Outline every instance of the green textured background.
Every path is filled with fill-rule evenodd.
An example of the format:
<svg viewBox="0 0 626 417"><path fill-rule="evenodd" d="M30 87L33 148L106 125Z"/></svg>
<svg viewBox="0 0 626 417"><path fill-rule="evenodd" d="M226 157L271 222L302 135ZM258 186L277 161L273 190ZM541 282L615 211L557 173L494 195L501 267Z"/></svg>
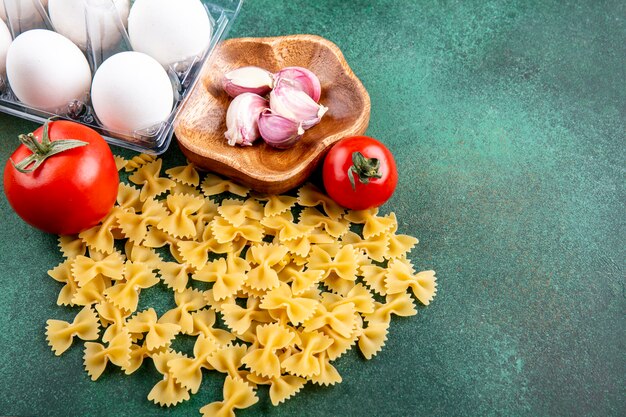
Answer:
<svg viewBox="0 0 626 417"><path fill-rule="evenodd" d="M611 1L294 1L248 0L230 36L266 36L299 33L317 33L337 43L372 96L372 113L369 134L386 142L397 157L400 173L399 190L383 210L397 212L401 232L417 235L421 242L411 255L418 267L437 269L440 291L434 303L411 318L394 320L386 348L369 363L353 351L336 362L345 382L329 389L311 386L276 409L262 390L260 404L237 415L241 416L626 416L625 286L624 140L626 135L626 1ZM0 415L179 416L196 415L200 406L221 397L222 375L206 374L201 391L188 402L172 409L161 409L147 401L146 394L159 377L150 363L131 377L110 370L94 384L82 369L82 350L78 345L57 359L43 340L46 318L71 318L71 311L54 305L59 287L44 271L61 261L54 236L45 235L23 224L0 198ZM34 124L0 114L0 158L6 160L15 145L15 135L35 129ZM184 161L175 145L165 156L167 166Z"/></svg>

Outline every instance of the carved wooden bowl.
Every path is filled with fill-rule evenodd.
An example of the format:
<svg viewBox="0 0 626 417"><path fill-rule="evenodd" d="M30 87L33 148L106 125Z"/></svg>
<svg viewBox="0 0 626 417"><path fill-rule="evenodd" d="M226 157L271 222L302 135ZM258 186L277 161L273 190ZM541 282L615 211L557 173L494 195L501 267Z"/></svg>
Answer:
<svg viewBox="0 0 626 417"><path fill-rule="evenodd" d="M261 192L275 194L284 192L303 183L321 161L326 152L336 142L344 137L364 134L368 126L370 114L370 98L365 88L349 67L338 47L330 41L315 35L292 35L283 37L263 38L243 38L227 40L217 47L212 57L203 69L199 82L186 100L175 122L175 133L182 151L190 162L203 169L219 173ZM329 108L321 123L307 131L300 142L293 147L285 150L273 149L260 139L249 147L229 146L224 136L226 130L225 117L231 98L221 89L221 81L224 74L236 68L252 65L262 67L274 73L287 66L300 66L308 68L319 77L322 88L321 103Z"/></svg>

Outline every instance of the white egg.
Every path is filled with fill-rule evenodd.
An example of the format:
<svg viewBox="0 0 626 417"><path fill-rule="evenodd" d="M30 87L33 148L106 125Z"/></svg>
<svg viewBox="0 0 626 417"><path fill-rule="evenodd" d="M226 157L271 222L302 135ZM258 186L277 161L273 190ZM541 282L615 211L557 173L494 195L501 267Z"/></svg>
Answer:
<svg viewBox="0 0 626 417"><path fill-rule="evenodd" d="M91 80L91 73L89 65L85 57L78 47L69 40L58 33L41 29L36 29L22 33L11 43L7 55L6 63L7 77L10 85L17 98L26 105L42 110L62 113L68 104L74 100L84 100L88 93Z"/></svg>
<svg viewBox="0 0 626 417"><path fill-rule="evenodd" d="M212 30L212 25L206 10L200 0L136 0L132 6L128 20L129 37L134 50L148 54L165 66L190 59L199 56L205 51L210 41Z"/></svg>
<svg viewBox="0 0 626 417"><path fill-rule="evenodd" d="M8 28L4 21L0 20L0 77L4 76L6 69L6 58L9 47L12 41L12 38Z"/></svg>
<svg viewBox="0 0 626 417"><path fill-rule="evenodd" d="M21 2L21 8L18 13L21 19L23 19L27 21L37 16L38 15L37 10L35 3L39 1L45 8L48 4L48 0L0 0L0 19L7 21L6 9L5 8L5 3L14 2Z"/></svg>
<svg viewBox="0 0 626 417"><path fill-rule="evenodd" d="M87 4L90 4L90 22L98 22L91 34L93 43L106 50L121 40L121 32L116 23L120 19L126 27L130 6L129 0L50 0L48 7L50 19L56 31L67 37L84 50L87 44L87 31L86 16Z"/></svg>
<svg viewBox="0 0 626 417"><path fill-rule="evenodd" d="M97 117L106 128L121 132L132 132L152 127L166 120L172 110L174 97L172 85L166 72L158 62L149 56L139 52L123 52L114 55L105 61L96 72L93 81L91 93L93 107Z"/></svg>

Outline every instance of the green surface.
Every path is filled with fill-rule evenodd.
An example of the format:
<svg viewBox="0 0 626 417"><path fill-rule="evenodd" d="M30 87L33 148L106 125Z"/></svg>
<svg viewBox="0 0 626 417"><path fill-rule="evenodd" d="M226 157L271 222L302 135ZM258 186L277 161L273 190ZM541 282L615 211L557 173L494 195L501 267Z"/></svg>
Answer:
<svg viewBox="0 0 626 417"><path fill-rule="evenodd" d="M337 43L372 96L372 113L369 134L385 141L396 155L401 177L396 194L383 210L397 212L401 232L417 235L422 242L410 255L419 268L435 268L439 278L439 293L434 303L411 318L393 320L387 347L369 363L353 351L336 362L345 382L332 388L307 386L299 395L274 409L263 390L260 403L237 416L626 416L625 394L624 181L624 140L626 132L626 5L625 1L558 1L248 1L230 36L266 36L297 33L317 33ZM61 261L54 238L27 227L10 210L5 199L1 199L0 260L0 415L193 416L202 405L221 397L222 375L206 374L201 391L188 402L173 409L161 409L147 401L146 394L159 377L150 364L129 378L118 371L110 371L93 383L82 369L82 350L78 345L57 359L43 340L46 318L71 318L71 310L54 305L59 286L44 272ZM35 125L1 114L0 119L0 159L8 158L17 134L32 130ZM184 161L175 145L165 156L167 166Z"/></svg>

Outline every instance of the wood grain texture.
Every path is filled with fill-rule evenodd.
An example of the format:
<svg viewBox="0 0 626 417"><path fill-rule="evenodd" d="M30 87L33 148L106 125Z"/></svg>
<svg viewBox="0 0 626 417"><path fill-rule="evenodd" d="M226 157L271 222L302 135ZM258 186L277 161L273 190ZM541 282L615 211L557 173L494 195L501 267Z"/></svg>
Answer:
<svg viewBox="0 0 626 417"><path fill-rule="evenodd" d="M321 161L326 152L336 142L344 137L363 134L367 129L370 116L370 98L366 90L350 68L339 48L333 43L316 35L292 35L283 37L230 39L220 45L202 71L201 80L188 97L175 123L175 133L182 151L188 159L200 168L216 172L236 180L258 191L272 194L284 192L303 183ZM221 88L221 81L224 74L237 68L250 65L262 67L274 73L287 66L300 66L308 68L319 77L322 87L321 103L329 108L321 123L306 132L301 141L291 148L284 150L277 150L267 145L260 139L251 147L230 147L224 137L226 112L231 99Z"/></svg>

